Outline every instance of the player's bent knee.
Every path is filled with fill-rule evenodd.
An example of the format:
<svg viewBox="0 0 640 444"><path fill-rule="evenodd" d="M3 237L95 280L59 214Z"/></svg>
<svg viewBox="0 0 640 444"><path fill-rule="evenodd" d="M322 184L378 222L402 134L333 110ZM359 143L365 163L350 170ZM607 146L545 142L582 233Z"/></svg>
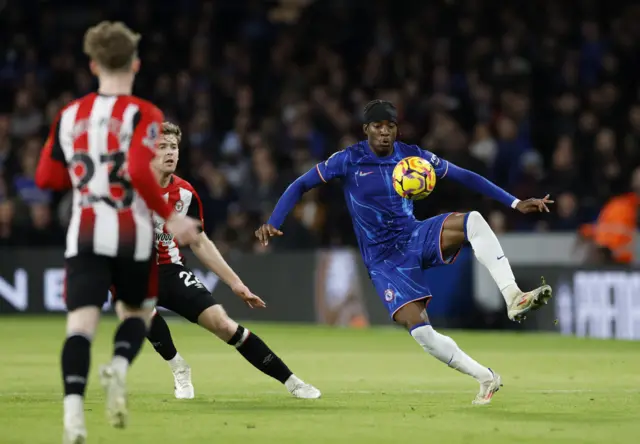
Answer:
<svg viewBox="0 0 640 444"><path fill-rule="evenodd" d="M151 306L132 307L128 305L121 301L116 301L116 312L120 320L123 320L136 317L144 320L146 326L149 327L154 313L155 307Z"/></svg>
<svg viewBox="0 0 640 444"><path fill-rule="evenodd" d="M125 319L125 310L123 307L123 305L116 301L115 306L115 312L119 320L121 320L121 321Z"/></svg>
<svg viewBox="0 0 640 444"><path fill-rule="evenodd" d="M399 309L394 316L394 321L408 330L410 330L416 326L424 324L429 322L424 301L415 301L408 304Z"/></svg>
<svg viewBox="0 0 640 444"><path fill-rule="evenodd" d="M466 236L466 232L465 227L467 215L466 214L456 213L448 216L443 223L440 239L440 245L442 253L449 255L450 254L454 254L464 243Z"/></svg>
<svg viewBox="0 0 640 444"><path fill-rule="evenodd" d="M224 309L221 305L217 304L208 308L202 312L198 318L198 324L213 333L221 339L225 341L229 340L237 330L238 324L229 317Z"/></svg>
<svg viewBox="0 0 640 444"><path fill-rule="evenodd" d="M74 310L68 313L67 316L66 330L67 336L76 335L81 335L91 339L94 335L99 321L100 313L100 309L95 306L85 306Z"/></svg>
<svg viewBox="0 0 640 444"><path fill-rule="evenodd" d="M482 214L477 211L471 211L465 215L466 217L466 223L479 223L488 224L482 215Z"/></svg>

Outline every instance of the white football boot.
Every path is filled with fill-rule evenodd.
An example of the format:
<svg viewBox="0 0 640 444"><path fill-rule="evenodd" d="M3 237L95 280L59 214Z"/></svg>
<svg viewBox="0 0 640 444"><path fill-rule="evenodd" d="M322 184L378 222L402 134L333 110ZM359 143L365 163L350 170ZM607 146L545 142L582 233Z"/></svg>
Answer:
<svg viewBox="0 0 640 444"><path fill-rule="evenodd" d="M190 367L184 359L178 355L177 355L175 359L169 363L174 377L174 394L176 399L193 399L195 395L194 388L191 378L191 371Z"/></svg>
<svg viewBox="0 0 640 444"><path fill-rule="evenodd" d="M285 386L289 392L295 397L301 399L317 399L321 397L321 393L318 389L311 385L306 383L294 375L291 375L287 381L285 382Z"/></svg>
<svg viewBox="0 0 640 444"><path fill-rule="evenodd" d="M542 278L542 286L539 287L529 292L523 293L514 299L512 303L508 307L508 315L509 319L516 322L520 322L526 319L526 314L530 311L536 310L547 304L549 299L552 297L552 287L546 284L544 278Z"/></svg>
<svg viewBox="0 0 640 444"><path fill-rule="evenodd" d="M102 386L105 391L106 401L106 412L109 423L116 428L126 428L128 416L127 403L127 397L125 375L121 374L110 365L105 365L100 368L100 381Z"/></svg>
<svg viewBox="0 0 640 444"><path fill-rule="evenodd" d="M63 444L86 444L87 433L83 423L82 427L75 427L69 424L65 424L63 434Z"/></svg>
<svg viewBox="0 0 640 444"><path fill-rule="evenodd" d="M85 444L87 436L87 432L85 424L83 399L78 395L72 395L66 398L65 397L64 413L64 417L63 421L64 425L63 436L63 444ZM75 399L69 399L73 396L79 397Z"/></svg>
<svg viewBox="0 0 640 444"><path fill-rule="evenodd" d="M480 384L480 390L471 404L478 405L485 405L490 403L494 394L499 390L502 385L501 379L500 375L489 369L489 370L493 375L493 379L489 381Z"/></svg>

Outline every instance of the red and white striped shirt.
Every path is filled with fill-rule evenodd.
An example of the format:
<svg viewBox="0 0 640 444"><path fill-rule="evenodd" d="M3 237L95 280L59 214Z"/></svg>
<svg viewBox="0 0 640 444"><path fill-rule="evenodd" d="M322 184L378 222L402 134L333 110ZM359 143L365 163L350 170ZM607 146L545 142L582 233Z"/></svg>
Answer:
<svg viewBox="0 0 640 444"><path fill-rule="evenodd" d="M168 186L163 190L164 194L164 198L176 213L194 218L201 221L204 226L202 204L200 198L189 182L175 175L172 175ZM165 225L165 219L154 213L155 236L158 264L179 264L184 265L184 258L180 251L180 247L178 243L171 234L167 232Z"/></svg>
<svg viewBox="0 0 640 444"><path fill-rule="evenodd" d="M73 199L72 214L67 233L65 257L73 257L81 253L90 253L112 257L132 257L136 260L148 260L153 252L153 227L150 209L167 217L171 214L171 209L162 198L161 190L150 169L163 118L162 112L151 103L132 96L109 96L92 93L73 102L61 110L51 129L43 150L36 173L36 183L41 188L64 189L73 186Z"/></svg>

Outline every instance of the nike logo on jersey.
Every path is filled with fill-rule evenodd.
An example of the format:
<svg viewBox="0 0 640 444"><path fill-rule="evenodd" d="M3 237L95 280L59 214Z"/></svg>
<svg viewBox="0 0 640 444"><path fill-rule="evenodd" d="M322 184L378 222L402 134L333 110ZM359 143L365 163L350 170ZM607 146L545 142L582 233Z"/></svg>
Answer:
<svg viewBox="0 0 640 444"><path fill-rule="evenodd" d="M359 176L362 177L367 176L373 173L373 171L365 172L359 171Z"/></svg>
<svg viewBox="0 0 640 444"><path fill-rule="evenodd" d="M497 260L500 260L505 257L505 255L501 255L503 256L497 257Z"/></svg>

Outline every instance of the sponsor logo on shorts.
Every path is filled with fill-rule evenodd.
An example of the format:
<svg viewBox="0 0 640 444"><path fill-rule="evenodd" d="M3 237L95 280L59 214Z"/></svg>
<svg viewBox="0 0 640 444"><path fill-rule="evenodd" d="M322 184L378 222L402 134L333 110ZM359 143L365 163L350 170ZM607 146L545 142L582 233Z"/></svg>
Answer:
<svg viewBox="0 0 640 444"><path fill-rule="evenodd" d="M387 289L386 291L385 289L384 295L385 301L390 302L394 300L395 296L395 292L391 289Z"/></svg>
<svg viewBox="0 0 640 444"><path fill-rule="evenodd" d="M182 200L178 200L175 204L175 209L177 212L181 212L182 211L184 207L184 203Z"/></svg>

